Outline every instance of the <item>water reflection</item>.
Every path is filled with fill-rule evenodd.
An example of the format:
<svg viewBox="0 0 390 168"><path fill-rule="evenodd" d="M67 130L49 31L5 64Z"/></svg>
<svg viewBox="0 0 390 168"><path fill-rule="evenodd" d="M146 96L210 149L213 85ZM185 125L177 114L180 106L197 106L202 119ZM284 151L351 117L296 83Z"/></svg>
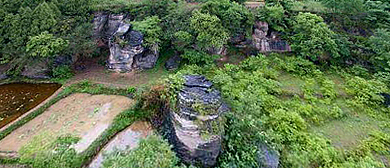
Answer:
<svg viewBox="0 0 390 168"><path fill-rule="evenodd" d="M40 84L18 83L0 85L0 128L4 127L7 124L11 122L19 117L39 104L52 95L55 91L62 86L59 84Z"/></svg>

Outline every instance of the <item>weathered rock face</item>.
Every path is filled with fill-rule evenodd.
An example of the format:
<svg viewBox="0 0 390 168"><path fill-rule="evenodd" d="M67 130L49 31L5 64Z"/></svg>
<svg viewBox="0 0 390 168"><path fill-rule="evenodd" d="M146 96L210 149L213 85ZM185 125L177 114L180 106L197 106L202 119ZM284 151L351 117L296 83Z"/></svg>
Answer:
<svg viewBox="0 0 390 168"><path fill-rule="evenodd" d="M7 66L9 65L0 65L0 80L4 80L8 78L8 75L6 73L9 67Z"/></svg>
<svg viewBox="0 0 390 168"><path fill-rule="evenodd" d="M173 145L175 150L180 158L186 163L203 167L210 167L214 165L221 150L221 137L223 134L224 117L221 115L229 110L223 102L219 91L213 88L212 83L202 76L191 75L189 76L185 76L185 82L184 87L178 94L176 108L171 110L167 120L169 129L168 134L168 139Z"/></svg>
<svg viewBox="0 0 390 168"><path fill-rule="evenodd" d="M25 66L24 69L21 74L24 78L25 77L33 79L50 79L50 74L49 76L50 71L48 61L46 60L34 60L34 61Z"/></svg>
<svg viewBox="0 0 390 168"><path fill-rule="evenodd" d="M267 33L269 32L268 23L258 21L260 22L256 22L254 28L254 32L252 36L253 40L253 46L258 50L261 52L286 52L291 51L291 47L289 46L287 42L282 40L277 37L276 33L272 32L273 33Z"/></svg>
<svg viewBox="0 0 390 168"><path fill-rule="evenodd" d="M169 58L165 64L165 68L168 70L174 70L178 68L182 59L179 55L174 55L173 57Z"/></svg>
<svg viewBox="0 0 390 168"><path fill-rule="evenodd" d="M154 49L158 47L145 48L142 46L143 42L143 36L140 32L132 30L130 24L126 23L128 20L124 14L120 14L96 13L93 21L94 25L94 33L96 38L104 43L108 43L108 46L110 51L110 55L108 59L107 64L108 69L119 72L128 72L137 69L149 69L154 67L157 61L159 54L158 50Z"/></svg>
<svg viewBox="0 0 390 168"><path fill-rule="evenodd" d="M259 149L257 153L258 158L257 159L258 167L267 168L277 168L279 164L279 155L277 151L271 149L267 146L264 144L260 144L258 148Z"/></svg>

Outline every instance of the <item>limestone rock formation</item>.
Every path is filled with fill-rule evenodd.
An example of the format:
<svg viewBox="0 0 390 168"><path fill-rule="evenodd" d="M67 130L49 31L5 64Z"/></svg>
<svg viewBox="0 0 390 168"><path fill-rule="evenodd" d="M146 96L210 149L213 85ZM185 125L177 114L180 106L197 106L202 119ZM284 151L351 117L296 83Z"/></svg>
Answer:
<svg viewBox="0 0 390 168"><path fill-rule="evenodd" d="M289 46L287 42L280 39L278 37L275 32L269 33L269 30L268 23L259 21L257 23L256 21L254 28L254 32L252 36L253 42L253 46L258 50L261 52L286 52L291 51L291 47Z"/></svg>
<svg viewBox="0 0 390 168"><path fill-rule="evenodd" d="M169 58L165 64L165 68L168 70L174 70L178 68L182 59L179 55L174 55L173 57Z"/></svg>
<svg viewBox="0 0 390 168"><path fill-rule="evenodd" d="M49 76L50 71L49 67L48 60L42 60L38 59L31 62L27 65L24 68L21 74L24 77L32 79L50 79L50 74Z"/></svg>
<svg viewBox="0 0 390 168"><path fill-rule="evenodd" d="M95 14L93 22L94 26L94 36L98 41L102 43L101 46L107 45L110 51L110 55L107 61L107 65L108 69L119 72L127 72L138 69L150 69L154 67L157 61L159 54L158 50L154 50L158 47L145 48L142 46L143 42L143 36L140 32L132 30L131 24L126 23L129 21L124 14L112 14L101 12Z"/></svg>
<svg viewBox="0 0 390 168"><path fill-rule="evenodd" d="M168 139L173 145L175 150L180 158L186 163L193 165L204 167L210 167L214 165L221 150L221 143L223 132L224 119L223 114L229 110L225 103L223 103L220 92L212 87L214 85L203 76L190 75L184 77L185 79L184 87L177 95L177 103L175 108L171 109L167 120L169 129L168 134Z"/></svg>
<svg viewBox="0 0 390 168"><path fill-rule="evenodd" d="M6 74L8 67L9 69L8 65L0 65L0 80L4 80L8 78L8 75Z"/></svg>

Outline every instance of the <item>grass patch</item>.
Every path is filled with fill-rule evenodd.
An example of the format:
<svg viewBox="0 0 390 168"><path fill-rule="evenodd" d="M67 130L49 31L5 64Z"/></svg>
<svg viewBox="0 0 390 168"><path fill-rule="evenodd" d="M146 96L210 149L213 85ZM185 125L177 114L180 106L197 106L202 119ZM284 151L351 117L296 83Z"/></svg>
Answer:
<svg viewBox="0 0 390 168"><path fill-rule="evenodd" d="M333 146L337 148L346 149L350 149L355 147L359 145L361 141L369 137L369 134L379 130L378 123L378 121L364 114L360 114L356 115L351 114L346 117L336 120L331 121L325 124L318 126L313 126L311 129L312 132L326 137L331 140Z"/></svg>
<svg viewBox="0 0 390 168"><path fill-rule="evenodd" d="M119 168L126 167L137 167L150 168L161 167L165 168L176 167L179 161L175 154L171 149L171 147L168 142L164 140L160 137L155 135L151 135L145 139L142 139L139 144L138 148L133 150L119 151L111 153L107 155L107 159L103 163L103 167Z"/></svg>

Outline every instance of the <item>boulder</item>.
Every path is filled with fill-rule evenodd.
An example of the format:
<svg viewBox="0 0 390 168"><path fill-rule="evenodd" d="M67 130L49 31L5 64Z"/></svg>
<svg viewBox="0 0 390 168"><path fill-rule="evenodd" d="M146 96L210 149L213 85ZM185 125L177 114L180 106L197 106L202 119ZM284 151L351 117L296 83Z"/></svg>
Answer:
<svg viewBox="0 0 390 168"><path fill-rule="evenodd" d="M36 59L24 67L24 69L21 74L24 77L32 79L50 79L50 72L49 65L47 60L42 60Z"/></svg>
<svg viewBox="0 0 390 168"><path fill-rule="evenodd" d="M53 67L56 67L66 65L71 65L73 63L72 58L71 56L59 56L55 58L53 62Z"/></svg>
<svg viewBox="0 0 390 168"><path fill-rule="evenodd" d="M254 26L254 30L252 36L252 43L253 47L257 49L260 52L264 52L262 53L269 52L287 52L291 51L291 48L287 42L279 38L276 32L269 32L269 28L268 23L259 21L257 22L256 22Z"/></svg>
<svg viewBox="0 0 390 168"><path fill-rule="evenodd" d="M179 55L174 55L173 57L169 58L165 64L165 68L168 70L174 70L178 68L182 59Z"/></svg>
<svg viewBox="0 0 390 168"><path fill-rule="evenodd" d="M258 146L257 159L258 167L267 168L277 168L279 164L279 159L280 157L278 152L269 148L268 146L262 143Z"/></svg>
<svg viewBox="0 0 390 168"><path fill-rule="evenodd" d="M138 55L135 57L135 61L134 68L139 69L152 69L155 65L157 63L158 57L158 52L153 52L149 50L150 51L145 52L142 54Z"/></svg>
<svg viewBox="0 0 390 168"><path fill-rule="evenodd" d="M203 76L193 75L184 76L185 81L184 86L178 94L177 92L177 102L176 107L170 110L167 121L168 127L168 140L174 147L174 149L178 155L185 163L202 167L211 167L216 164L216 160L221 150L221 142L224 131L223 127L225 121L222 113L229 111L227 106L222 100L220 92L213 87L212 83Z"/></svg>

